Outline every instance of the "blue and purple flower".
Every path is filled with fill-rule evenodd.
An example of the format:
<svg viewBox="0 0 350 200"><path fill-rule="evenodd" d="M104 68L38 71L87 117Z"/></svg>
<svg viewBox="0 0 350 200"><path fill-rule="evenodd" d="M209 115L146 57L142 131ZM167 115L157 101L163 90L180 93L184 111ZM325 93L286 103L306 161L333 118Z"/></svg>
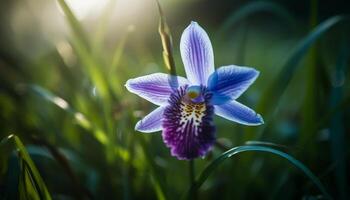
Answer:
<svg viewBox="0 0 350 200"><path fill-rule="evenodd" d="M215 114L226 119L245 125L259 125L264 123L262 117L253 110L235 100L258 78L259 72L252 68L232 65L221 67L215 71L214 66L214 58L212 46L209 38L206 32L196 22L192 22L184 31L182 35L180 45L181 55L184 65L187 77L174 76L163 73L156 73L128 80L126 86L129 91L159 106L153 111L137 123L135 129L141 132L148 133L162 131L162 136L165 143L171 150L171 155L175 156L179 159L183 159L187 160L205 156L215 143L216 135L215 127L213 123L213 115Z"/></svg>

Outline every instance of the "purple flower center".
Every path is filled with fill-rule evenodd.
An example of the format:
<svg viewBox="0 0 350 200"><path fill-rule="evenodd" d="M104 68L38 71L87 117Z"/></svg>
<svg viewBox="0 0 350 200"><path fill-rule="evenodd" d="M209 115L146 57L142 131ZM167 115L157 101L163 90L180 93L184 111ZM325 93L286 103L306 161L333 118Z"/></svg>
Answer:
<svg viewBox="0 0 350 200"><path fill-rule="evenodd" d="M215 128L212 121L213 121L214 107L210 103L212 95L204 86L183 86L172 93L169 99L169 104L165 109L163 116L163 131L162 135L165 143L171 150L171 154L179 159L191 159L203 156L209 151L215 141Z"/></svg>

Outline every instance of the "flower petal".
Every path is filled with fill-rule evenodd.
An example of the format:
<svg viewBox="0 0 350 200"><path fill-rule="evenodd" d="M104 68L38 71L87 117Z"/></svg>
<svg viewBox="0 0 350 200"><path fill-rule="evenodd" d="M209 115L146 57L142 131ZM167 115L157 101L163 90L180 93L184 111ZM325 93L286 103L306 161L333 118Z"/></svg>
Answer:
<svg viewBox="0 0 350 200"><path fill-rule="evenodd" d="M172 76L164 73L156 73L128 80L125 85L128 90L133 93L138 95L143 98L157 105L166 105L171 92L179 86L182 86L188 84L188 82L185 78L181 77ZM177 84L176 82L177 79Z"/></svg>
<svg viewBox="0 0 350 200"><path fill-rule="evenodd" d="M212 46L209 38L207 34L204 29L199 26L197 22L192 22L184 31L182 35L180 45L181 55L184 65L187 77L188 80L194 85L206 85L208 78L214 71L214 58Z"/></svg>
<svg viewBox="0 0 350 200"><path fill-rule="evenodd" d="M163 130L162 129L162 120L165 107L158 107L158 108L154 110L142 119L143 120L138 121L135 127L135 130L146 133L150 133Z"/></svg>
<svg viewBox="0 0 350 200"><path fill-rule="evenodd" d="M176 157L181 160L188 160L204 156L210 151L215 141L215 127L213 124L214 107L209 102L210 95L205 95L204 102L197 103L186 100L185 96L186 94L186 86L178 89L178 91L173 93L172 94L169 101L169 105L166 106L163 117L163 129L162 136L165 143L171 150L171 155Z"/></svg>
<svg viewBox="0 0 350 200"><path fill-rule="evenodd" d="M222 117L227 119L241 124L255 126L255 125L259 125L264 123L263 118L253 110L242 104L236 101L232 101L221 105L218 105L214 106L215 111L214 109L215 114Z"/></svg>
<svg viewBox="0 0 350 200"><path fill-rule="evenodd" d="M253 68L236 66L234 65L227 66L221 67L214 72L209 78L208 83L208 89L213 92L213 104L222 104L228 101L215 101L215 99L221 99L232 100L236 99L255 81L259 74L259 72Z"/></svg>

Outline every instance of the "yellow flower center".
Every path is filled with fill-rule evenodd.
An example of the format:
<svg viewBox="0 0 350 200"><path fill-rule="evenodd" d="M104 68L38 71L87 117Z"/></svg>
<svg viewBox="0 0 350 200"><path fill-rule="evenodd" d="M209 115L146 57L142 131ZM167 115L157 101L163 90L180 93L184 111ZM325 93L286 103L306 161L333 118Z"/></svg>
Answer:
<svg viewBox="0 0 350 200"><path fill-rule="evenodd" d="M197 98L199 95L199 93L195 91L191 91L187 92L188 97L192 99Z"/></svg>
<svg viewBox="0 0 350 200"><path fill-rule="evenodd" d="M188 99L189 100L194 103L200 103L204 101L204 99L202 95L202 90L201 86L191 86L187 88L186 92L186 96Z"/></svg>

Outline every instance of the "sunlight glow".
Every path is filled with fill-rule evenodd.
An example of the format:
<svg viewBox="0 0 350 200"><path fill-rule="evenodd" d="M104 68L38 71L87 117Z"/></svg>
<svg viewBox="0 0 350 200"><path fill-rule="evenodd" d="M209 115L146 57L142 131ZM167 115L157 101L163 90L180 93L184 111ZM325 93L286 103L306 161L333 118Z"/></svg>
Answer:
<svg viewBox="0 0 350 200"><path fill-rule="evenodd" d="M54 97L52 100L55 104L65 110L68 109L69 106L67 102L63 99L59 97Z"/></svg>
<svg viewBox="0 0 350 200"><path fill-rule="evenodd" d="M66 0L66 2L68 5L72 10L78 19L81 20L88 16L89 15L95 15L98 13L106 6L107 0Z"/></svg>

